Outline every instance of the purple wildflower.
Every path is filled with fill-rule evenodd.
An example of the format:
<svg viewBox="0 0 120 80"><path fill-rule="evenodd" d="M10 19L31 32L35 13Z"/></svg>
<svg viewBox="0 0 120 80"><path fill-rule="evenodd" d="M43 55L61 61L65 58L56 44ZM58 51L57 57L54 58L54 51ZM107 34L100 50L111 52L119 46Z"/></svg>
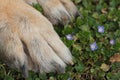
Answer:
<svg viewBox="0 0 120 80"><path fill-rule="evenodd" d="M92 51L94 51L98 49L98 47L95 41L94 43L90 44L90 47Z"/></svg>
<svg viewBox="0 0 120 80"><path fill-rule="evenodd" d="M114 45L115 44L115 40L113 39L111 39L110 42L111 45Z"/></svg>
<svg viewBox="0 0 120 80"><path fill-rule="evenodd" d="M74 38L72 34L68 34L67 36L66 34L66 38L69 40L73 40Z"/></svg>
<svg viewBox="0 0 120 80"><path fill-rule="evenodd" d="M104 33L104 26L98 26L98 32L100 33Z"/></svg>

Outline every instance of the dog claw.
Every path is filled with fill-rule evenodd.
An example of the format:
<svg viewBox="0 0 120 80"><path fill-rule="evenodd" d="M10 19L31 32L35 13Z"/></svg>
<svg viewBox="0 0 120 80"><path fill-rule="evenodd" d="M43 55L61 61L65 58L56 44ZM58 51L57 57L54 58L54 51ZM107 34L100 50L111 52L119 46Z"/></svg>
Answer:
<svg viewBox="0 0 120 80"><path fill-rule="evenodd" d="M28 76L28 70L26 65L24 64L21 68L22 73L24 78L27 78Z"/></svg>

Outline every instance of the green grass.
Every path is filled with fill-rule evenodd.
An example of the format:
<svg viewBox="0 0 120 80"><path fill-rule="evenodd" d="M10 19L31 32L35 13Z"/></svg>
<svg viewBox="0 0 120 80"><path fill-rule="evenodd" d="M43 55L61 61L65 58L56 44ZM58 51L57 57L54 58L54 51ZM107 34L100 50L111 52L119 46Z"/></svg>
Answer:
<svg viewBox="0 0 120 80"><path fill-rule="evenodd" d="M48 80L46 79L53 80L67 80L71 78L71 80L120 80L120 64L119 62L113 63L112 64L109 60L111 56L117 53L120 53L120 0L73 0L81 14L82 14L83 18L78 17L78 18L69 24L64 26L64 28L62 27L55 27L55 29L60 36L64 43L68 46L71 51L74 58L75 65L73 66L68 66L66 70L66 73L62 74L55 74L51 73L47 74L38 74L31 72L29 73L30 77L29 76L28 80ZM16 80L21 79L21 73L15 70L12 70L7 67L2 63L0 65L0 80ZM91 42L92 43L95 42L97 43L98 49L94 51L91 51L90 46ZM72 34L70 33L74 33L74 40L67 40L66 37L67 34ZM99 33L97 29L98 29L98 26L103 26L106 28L105 29L104 33ZM112 45L108 42L112 39L116 40L114 45ZM38 10L42 11L42 10L39 6L35 6ZM102 64L106 64L104 65L102 67Z"/></svg>

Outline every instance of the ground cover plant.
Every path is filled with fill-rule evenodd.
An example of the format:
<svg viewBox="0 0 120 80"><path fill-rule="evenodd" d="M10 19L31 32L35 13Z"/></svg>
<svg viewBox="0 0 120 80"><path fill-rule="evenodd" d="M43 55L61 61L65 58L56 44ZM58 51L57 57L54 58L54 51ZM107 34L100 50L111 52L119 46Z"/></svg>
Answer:
<svg viewBox="0 0 120 80"><path fill-rule="evenodd" d="M73 0L82 16L78 17L70 23L62 27L59 25L56 26L55 29L63 41L68 47L71 51L73 56L74 62L75 64L72 66L68 66L66 69L66 73L62 74L57 74L51 73L47 74L43 73L44 74L38 74L31 72L28 74L30 75L28 79L26 80L120 80L120 55L120 0ZM0 66L0 80L22 80L21 77L22 76L20 72L16 71L17 70L10 69L3 63L1 61ZM34 7L40 11L42 11L41 7L38 5L34 5ZM116 56L112 57L112 56L116 54ZM114 62L117 61L119 62Z"/></svg>

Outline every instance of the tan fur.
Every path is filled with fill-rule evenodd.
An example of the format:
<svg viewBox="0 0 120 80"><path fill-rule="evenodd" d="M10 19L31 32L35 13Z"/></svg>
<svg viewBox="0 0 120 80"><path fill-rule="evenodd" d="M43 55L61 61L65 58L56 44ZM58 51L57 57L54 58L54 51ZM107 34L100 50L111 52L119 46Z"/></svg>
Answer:
<svg viewBox="0 0 120 80"><path fill-rule="evenodd" d="M71 0L24 0L29 4L35 3L33 4L38 3L42 6L42 7L44 11L44 14L52 23L53 24L55 25L59 23L65 24L69 22L70 22L71 19L75 17L74 16L78 15L78 13L77 9L74 4L73 4Z"/></svg>
<svg viewBox="0 0 120 80"><path fill-rule="evenodd" d="M57 20L62 21L63 17L62 19L63 16L70 17L71 14L74 14L74 10L73 13L70 9L66 9L68 6L66 5L65 4L65 8L63 4L62 5L63 1L61 0L62 1L56 0L10 0L0 0L0 57L8 66L17 68L22 70L24 77L28 77L28 70L31 70L37 72L44 72L48 73L49 72L53 72L57 71L60 72L64 72L65 70L66 64L73 64L72 60L72 56L69 50L60 39L56 32L55 32L53 27L51 23L50 24L49 19L51 22ZM35 2L38 2L43 7L45 14L48 18L49 20L48 20L39 12L32 7L27 4L37 3ZM68 3L69 5L71 4L74 5L69 0Z"/></svg>

